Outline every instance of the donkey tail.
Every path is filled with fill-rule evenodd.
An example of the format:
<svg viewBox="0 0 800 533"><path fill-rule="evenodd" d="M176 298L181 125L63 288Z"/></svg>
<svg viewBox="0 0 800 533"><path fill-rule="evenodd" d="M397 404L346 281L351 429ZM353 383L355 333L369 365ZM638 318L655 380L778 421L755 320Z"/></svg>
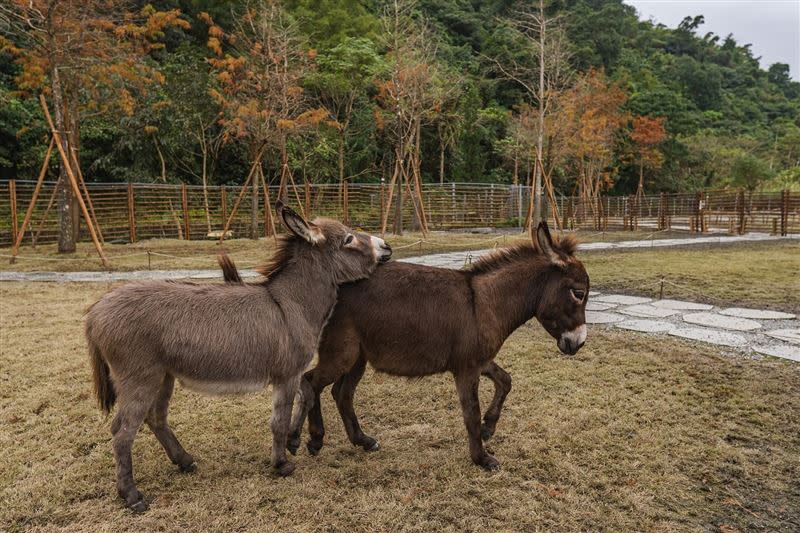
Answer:
<svg viewBox="0 0 800 533"><path fill-rule="evenodd" d="M242 284L243 281L234 263L226 253L222 252L218 256L218 262L222 270L224 281L231 284Z"/></svg>
<svg viewBox="0 0 800 533"><path fill-rule="evenodd" d="M116 401L116 393L112 382L110 376L109 366L103 358L100 349L89 339L89 348L93 374L94 391L100 407L106 414L110 413Z"/></svg>

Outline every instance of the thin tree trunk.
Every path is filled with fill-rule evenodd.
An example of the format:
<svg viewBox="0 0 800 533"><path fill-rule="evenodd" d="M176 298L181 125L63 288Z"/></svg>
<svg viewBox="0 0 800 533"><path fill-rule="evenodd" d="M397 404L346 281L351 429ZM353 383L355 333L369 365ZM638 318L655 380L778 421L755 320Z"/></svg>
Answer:
<svg viewBox="0 0 800 533"><path fill-rule="evenodd" d="M445 157L445 145L444 141L440 138L440 150L439 173L439 177L440 185L444 184Z"/></svg>
<svg viewBox="0 0 800 533"><path fill-rule="evenodd" d="M539 0L539 14L541 23L539 54L539 76L538 99L539 110L538 117L538 129L536 150L537 160L541 163L533 168L535 176L533 194L534 201L533 218L533 225L538 224L542 217L542 178L540 170L543 153L545 100L544 75L544 65L546 25L546 20L544 10L544 0Z"/></svg>
<svg viewBox="0 0 800 533"><path fill-rule="evenodd" d="M61 160L60 169L60 185L57 195L58 200L59 226L58 253L74 253L76 249L76 243L75 226L73 218L74 208L73 195L65 164ZM62 87L58 67L52 68L51 83L56 129L61 132L60 139L64 153L69 154L68 136L64 134L65 130L64 103Z"/></svg>
<svg viewBox="0 0 800 533"><path fill-rule="evenodd" d="M166 167L165 159L159 145L157 138L153 135L154 144L159 158L161 171L160 178L163 183L167 184ZM179 239L183 240L184 236L181 222L173 206L171 199L168 199L168 205L173 222L175 225Z"/></svg>
<svg viewBox="0 0 800 533"><path fill-rule="evenodd" d="M200 127L200 140L202 155L202 182L204 202L204 206L207 225L207 232L211 233L211 222L209 205L208 194L207 164L208 154L208 148L205 136L205 131L203 128L201 122Z"/></svg>

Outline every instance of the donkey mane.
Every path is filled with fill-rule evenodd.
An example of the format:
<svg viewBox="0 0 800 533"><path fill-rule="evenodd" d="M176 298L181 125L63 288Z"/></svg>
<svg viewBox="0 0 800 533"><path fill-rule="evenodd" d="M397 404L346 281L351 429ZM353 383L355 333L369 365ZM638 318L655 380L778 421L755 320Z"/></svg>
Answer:
<svg viewBox="0 0 800 533"><path fill-rule="evenodd" d="M266 278L266 281L273 279L293 260L294 256L295 244L301 239L290 232L289 234L278 237L276 250L268 262L256 268L257 272Z"/></svg>
<svg viewBox="0 0 800 533"><path fill-rule="evenodd" d="M519 260L528 259L542 255L542 252L530 242L526 242L503 248L499 248L482 257L474 263L470 271L474 274L481 274L493 271L505 265L513 263ZM566 235L557 240L554 237L552 246L554 251L565 258L573 256L577 248L577 240L574 235Z"/></svg>

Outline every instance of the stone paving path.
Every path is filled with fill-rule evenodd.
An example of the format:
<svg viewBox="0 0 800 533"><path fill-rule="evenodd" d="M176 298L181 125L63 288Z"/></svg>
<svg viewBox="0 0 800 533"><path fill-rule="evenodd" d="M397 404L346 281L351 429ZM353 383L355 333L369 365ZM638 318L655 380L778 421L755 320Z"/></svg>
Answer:
<svg viewBox="0 0 800 533"><path fill-rule="evenodd" d="M655 300L648 298L592 292L587 307L587 323L594 324L659 335L670 335L730 348L783 358L800 362L800 322L794 314L765 310L737 308L720 308L707 304L676 300Z"/></svg>
<svg viewBox="0 0 800 533"><path fill-rule="evenodd" d="M800 363L800 322L796 315L767 310L734 308L718 308L711 305L677 300L653 300L649 298L614 294L605 294L592 291L587 308L587 323L658 335L669 335L725 347L788 359ZM158 270L123 272L0 272L0 281L97 282L107 282L142 279L221 279L221 272L216 270ZM579 250L601 250L623 248L641 248L776 240L782 238L756 233L741 236L729 236L633 241L614 243L587 243L579 245ZM398 260L445 268L462 268L492 250L481 250L428 255ZM240 270L241 277L254 277L259 275L253 270ZM788 237L798 239L800 234Z"/></svg>

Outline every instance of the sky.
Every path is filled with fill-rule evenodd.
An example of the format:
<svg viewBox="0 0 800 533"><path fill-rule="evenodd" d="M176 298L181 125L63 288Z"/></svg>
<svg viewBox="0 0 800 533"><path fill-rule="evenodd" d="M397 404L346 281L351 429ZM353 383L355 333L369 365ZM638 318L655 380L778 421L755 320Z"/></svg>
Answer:
<svg viewBox="0 0 800 533"><path fill-rule="evenodd" d="M685 16L704 15L705 23L696 31L701 37L710 31L724 38L731 32L739 45L750 43L754 57L761 57L760 62L762 68L766 69L772 64L778 62L789 64L791 78L800 81L800 0L625 0L626 4L634 6L643 20L651 19L668 27L675 28Z"/></svg>

